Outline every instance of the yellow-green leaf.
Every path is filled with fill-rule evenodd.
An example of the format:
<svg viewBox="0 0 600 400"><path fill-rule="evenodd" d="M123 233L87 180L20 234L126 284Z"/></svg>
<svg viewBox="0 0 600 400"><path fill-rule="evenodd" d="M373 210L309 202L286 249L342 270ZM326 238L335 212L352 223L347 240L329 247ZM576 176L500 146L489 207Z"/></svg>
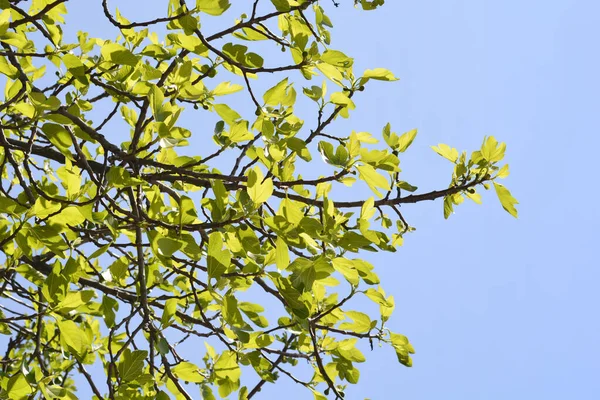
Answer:
<svg viewBox="0 0 600 400"><path fill-rule="evenodd" d="M237 359L237 355L233 351L227 350L220 355L214 365L214 372L217 378L224 379L228 379L232 382L238 382L241 375L241 370L238 364Z"/></svg>
<svg viewBox="0 0 600 400"><path fill-rule="evenodd" d="M253 202L257 205L261 204L268 200L271 196L273 192L273 182L271 178L264 179L262 172L259 167L254 167L254 169L250 170L248 174L248 188L247 186L248 193Z"/></svg>
<svg viewBox="0 0 600 400"><path fill-rule="evenodd" d="M175 376L180 379L188 382L199 383L205 380L204 376L200 372L200 368L194 364L189 362L181 362L171 369Z"/></svg>
<svg viewBox="0 0 600 400"><path fill-rule="evenodd" d="M331 65L336 67L347 68L351 67L353 64L353 59L341 52L336 50L327 50L321 54L321 60Z"/></svg>
<svg viewBox="0 0 600 400"><path fill-rule="evenodd" d="M432 146L432 149L437 153L443 157L455 163L459 155L457 150L445 144L438 144L438 146Z"/></svg>
<svg viewBox="0 0 600 400"><path fill-rule="evenodd" d="M288 246L285 242L281 237L277 237L276 242L276 258L275 256L276 265L279 270L283 270L287 268L290 263L289 250Z"/></svg>
<svg viewBox="0 0 600 400"><path fill-rule="evenodd" d="M509 175L509 166L510 165L506 164L505 165L501 167L499 171L497 173L497 177L502 178L502 179L508 177Z"/></svg>
<svg viewBox="0 0 600 400"><path fill-rule="evenodd" d="M254 137L252 133L248 129L248 121L242 120L232 125L231 130L229 134L229 138L232 142L236 143L253 139Z"/></svg>
<svg viewBox="0 0 600 400"><path fill-rule="evenodd" d="M11 14L11 9L7 8L0 13L0 35L2 35L6 32L8 28L10 23L9 22Z"/></svg>
<svg viewBox="0 0 600 400"><path fill-rule="evenodd" d="M347 107L351 109L352 109L356 108L354 103L345 93L341 92L336 92L331 94L330 99L331 102L337 105Z"/></svg>
<svg viewBox="0 0 600 400"><path fill-rule="evenodd" d="M231 262L231 254L228 249L223 249L223 235L219 232L214 232L209 235L208 246L208 257L207 261L208 273L209 278L218 278L228 269Z"/></svg>
<svg viewBox="0 0 600 400"><path fill-rule="evenodd" d="M173 298L166 301L161 320L161 324L163 328L164 328L170 325L172 321L171 320L172 318L175 314L177 309L178 299Z"/></svg>
<svg viewBox="0 0 600 400"><path fill-rule="evenodd" d="M388 180L382 175L377 172L371 165L367 164L356 166L359 173L360 179L366 182L368 186L372 189L374 193L381 197L383 196L376 188L381 188L385 190L390 190L390 185Z"/></svg>
<svg viewBox="0 0 600 400"><path fill-rule="evenodd" d="M78 77L85 76L85 67L79 58L71 54L65 54L62 59L63 62L67 68L73 75Z"/></svg>
<svg viewBox="0 0 600 400"><path fill-rule="evenodd" d="M129 50L123 46L116 43L108 43L101 46L101 51L102 57L106 60L114 63L119 65L123 65L136 66L139 60L140 59L136 56Z"/></svg>
<svg viewBox="0 0 600 400"><path fill-rule="evenodd" d="M345 322L340 325L340 329L344 330L348 330L357 333L368 333L372 328L372 322L369 317L369 316L361 312L353 311L348 311L344 313L347 317L353 320L353 322Z"/></svg>
<svg viewBox="0 0 600 400"><path fill-rule="evenodd" d="M364 78L368 78L377 80L388 81L395 81L399 79L395 77L392 72L384 68L377 68L370 70L371 69L366 70L364 74L363 75Z"/></svg>
<svg viewBox="0 0 600 400"><path fill-rule="evenodd" d="M224 13L230 6L229 0L196 0L196 7L201 11L210 15L218 16Z"/></svg>
<svg viewBox="0 0 600 400"><path fill-rule="evenodd" d="M57 323L61 336L61 342L64 342L69 348L69 350L74 351L76 355L82 357L91 349L91 343L89 337L85 333L75 322L68 320L62 320Z"/></svg>
<svg viewBox="0 0 600 400"><path fill-rule="evenodd" d="M27 399L34 391L28 383L26 378L23 374L19 372L11 377L6 384L6 392L9 399L20 400Z"/></svg>
<svg viewBox="0 0 600 400"><path fill-rule="evenodd" d="M399 139L397 144L394 149L400 152L403 152L411 145L415 138L417 134L417 129L413 129L413 130L407 132L401 135Z"/></svg>
<svg viewBox="0 0 600 400"><path fill-rule="evenodd" d="M495 190L503 208L510 214L516 218L518 216L517 211L515 207L516 204L519 204L517 200L513 197L508 189L502 185L494 182L494 186Z"/></svg>
<svg viewBox="0 0 600 400"><path fill-rule="evenodd" d="M229 82L222 82L216 86L212 91L213 96L220 96L234 93L242 90L243 88L244 87L238 84L232 84Z"/></svg>
<svg viewBox="0 0 600 400"><path fill-rule="evenodd" d="M117 368L121 379L126 382L132 381L139 377L143 372L144 365L144 361L148 354L148 352L144 350L137 350L131 351L128 349L126 349L123 354L122 359Z"/></svg>

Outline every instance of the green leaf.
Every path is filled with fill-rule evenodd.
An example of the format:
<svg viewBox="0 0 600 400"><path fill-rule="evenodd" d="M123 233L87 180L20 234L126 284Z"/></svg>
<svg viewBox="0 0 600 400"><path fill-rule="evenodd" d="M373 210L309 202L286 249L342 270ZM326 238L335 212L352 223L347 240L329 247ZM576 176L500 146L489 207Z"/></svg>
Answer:
<svg viewBox="0 0 600 400"><path fill-rule="evenodd" d="M332 81L337 84L341 86L344 79L342 74L339 69L329 64L325 63L318 63L317 67L323 74L325 76Z"/></svg>
<svg viewBox="0 0 600 400"><path fill-rule="evenodd" d="M391 343L395 350L397 355L398 361L402 364L408 367L412 367L412 360L409 354L414 354L415 352L413 347L408 340L406 336L394 333L391 333L390 336Z"/></svg>
<svg viewBox="0 0 600 400"><path fill-rule="evenodd" d="M474 192L472 193L468 190L463 193L467 196L467 197L473 201L478 204L482 204L481 195L477 193Z"/></svg>
<svg viewBox="0 0 600 400"><path fill-rule="evenodd" d="M315 101L319 101L323 96L323 91L320 86L316 86L312 85L310 89L308 88L303 88L303 93L310 98Z"/></svg>
<svg viewBox="0 0 600 400"><path fill-rule="evenodd" d="M242 86L238 84L231 84L231 83L227 81L228 82L222 82L217 85L212 91L213 96L220 96L235 93L240 91L243 90L243 86Z"/></svg>
<svg viewBox="0 0 600 400"><path fill-rule="evenodd" d="M321 154L323 160L329 164L336 166L342 167L346 167L350 159L348 151L344 145L339 145L335 151L332 144L328 142L322 141L318 143L318 148Z"/></svg>
<svg viewBox="0 0 600 400"><path fill-rule="evenodd" d="M382 68L376 68L372 70L367 69L363 75L364 78L366 78L385 81L394 81L399 80L393 74L393 73L386 69Z"/></svg>
<svg viewBox="0 0 600 400"><path fill-rule="evenodd" d="M171 114L170 112L163 112L164 93L158 86L152 85L148 93L148 97L153 115L157 123L158 122L164 122L167 116Z"/></svg>
<svg viewBox="0 0 600 400"><path fill-rule="evenodd" d="M380 6L384 4L385 0L360 0L360 3L363 9L364 10L368 11L369 10L373 10ZM355 4L359 2L359 0L355 0Z"/></svg>
<svg viewBox="0 0 600 400"><path fill-rule="evenodd" d="M271 196L274 188L272 179L268 178L264 179L262 172L259 167L255 167L251 170L249 170L247 188L248 194L254 203L257 205L261 204L267 201Z"/></svg>
<svg viewBox="0 0 600 400"><path fill-rule="evenodd" d="M447 220L449 217L453 212L453 203L451 197L452 196L448 196L444 197L443 205L444 217Z"/></svg>
<svg viewBox="0 0 600 400"><path fill-rule="evenodd" d="M228 324L235 327L242 327L244 323L243 319L238 307L238 303L236 298L230 292L223 297L223 302L222 311L223 317Z"/></svg>
<svg viewBox="0 0 600 400"><path fill-rule="evenodd" d="M367 333L371 330L373 326L369 316L361 312L353 311L348 311L344 313L347 317L353 320L353 322L346 322L341 324L339 328L343 330L348 330L357 333Z"/></svg>
<svg viewBox="0 0 600 400"><path fill-rule="evenodd" d="M273 281L276 283L278 290L285 300L287 305L291 308L294 314L295 315L300 318L303 319L307 318L310 314L310 312L306 304L302 301L301 294L291 283L288 279L280 278Z"/></svg>
<svg viewBox="0 0 600 400"><path fill-rule="evenodd" d="M172 367L172 371L174 375L178 378L188 382L199 383L203 382L205 379L201 372L200 368L194 364L189 362L181 362L174 367Z"/></svg>
<svg viewBox="0 0 600 400"><path fill-rule="evenodd" d="M232 142L237 143L244 141L250 140L254 138L253 134L248 130L248 121L243 120L236 123L232 126L229 134L229 138Z"/></svg>
<svg viewBox="0 0 600 400"><path fill-rule="evenodd" d="M184 31L187 35L192 35L197 28L198 30L198 19L194 17L191 15L184 15L184 16L178 19L179 24L183 27Z"/></svg>
<svg viewBox="0 0 600 400"><path fill-rule="evenodd" d="M27 216L35 216L39 218L43 218L47 217L52 214L59 212L61 207L59 203L55 203L40 196L36 200L33 207L28 211Z"/></svg>
<svg viewBox="0 0 600 400"><path fill-rule="evenodd" d="M219 232L213 232L209 235L208 248L208 257L207 261L208 267L208 274L209 278L214 278L218 279L228 269L231 262L231 254L228 249L223 249L223 235Z"/></svg>
<svg viewBox="0 0 600 400"><path fill-rule="evenodd" d="M501 167L499 171L497 173L497 177L503 179L509 176L509 166L510 165L506 164L505 165Z"/></svg>
<svg viewBox="0 0 600 400"><path fill-rule="evenodd" d="M77 292L69 292L61 302L57 306L57 310L65 312L69 312L76 309L82 305L87 304L95 295L93 291L89 290Z"/></svg>
<svg viewBox="0 0 600 400"><path fill-rule="evenodd" d="M286 11L290 10L290 5L289 0L271 0L271 1L278 11Z"/></svg>
<svg viewBox="0 0 600 400"><path fill-rule="evenodd" d="M18 373L9 378L6 384L6 392L9 399L19 400L23 400L28 398L34 391L27 381L26 377L22 373Z"/></svg>
<svg viewBox="0 0 600 400"><path fill-rule="evenodd" d="M348 96L348 95L342 92L335 92L331 94L330 99L331 102L337 105L347 107L351 109L355 109L355 105L354 103Z"/></svg>
<svg viewBox="0 0 600 400"><path fill-rule="evenodd" d="M156 242L161 255L165 257L170 257L177 251L181 248L183 244L181 241L167 237L163 237L159 234L157 234Z"/></svg>
<svg viewBox="0 0 600 400"><path fill-rule="evenodd" d="M230 6L229 0L196 0L196 7L201 11L209 15L218 16L224 13Z"/></svg>
<svg viewBox="0 0 600 400"><path fill-rule="evenodd" d="M289 266L290 262L289 249L285 241L281 237L277 237L276 242L276 259L275 257L277 267L280 271L285 269Z"/></svg>
<svg viewBox="0 0 600 400"><path fill-rule="evenodd" d="M119 373L120 378L126 382L132 381L139 377L142 374L144 366L144 361L148 354L148 352L144 350L136 350L132 351L126 348L122 355L122 361L119 363L117 368Z"/></svg>
<svg viewBox="0 0 600 400"><path fill-rule="evenodd" d="M340 356L345 359L352 362L357 362L361 363L367 360L360 350L356 348L357 339L353 338L354 339L347 339L339 342L338 344L337 351Z"/></svg>
<svg viewBox="0 0 600 400"><path fill-rule="evenodd" d="M72 145L72 141L71 137L68 132L63 126L55 124L47 123L42 126L42 130L46 135L52 144L58 148L63 154L69 158L71 158L73 153L70 149Z"/></svg>
<svg viewBox="0 0 600 400"><path fill-rule="evenodd" d="M107 43L101 46L101 51L102 57L106 60L119 65L123 65L136 66L139 61L138 57L136 56L130 51L121 45L114 43Z"/></svg>
<svg viewBox="0 0 600 400"><path fill-rule="evenodd" d="M327 50L321 54L321 60L333 66L337 67L348 68L353 65L353 59L347 56L343 53L339 51L333 50Z"/></svg>
<svg viewBox="0 0 600 400"><path fill-rule="evenodd" d="M392 305L388 303L388 302L385 297L382 293L372 288L368 288L364 293L366 296L376 303L382 306L387 307L391 307Z"/></svg>
<svg viewBox="0 0 600 400"><path fill-rule="evenodd" d="M263 96L263 100L265 104L277 106L277 105L290 106L294 104L296 97L296 93L294 89L291 84L288 84L288 78L285 78L274 86L266 91Z"/></svg>
<svg viewBox="0 0 600 400"><path fill-rule="evenodd" d="M70 351L74 352L77 356L82 357L91 349L91 341L84 331L74 322L69 320L63 320L56 322L61 335L61 341L65 343Z"/></svg>
<svg viewBox="0 0 600 400"><path fill-rule="evenodd" d="M12 79L17 79L19 75L19 72L17 68L12 65L8 63L4 57L0 57L0 73L1 73L7 76ZM9 10L4 10L9 12L11 11Z"/></svg>
<svg viewBox="0 0 600 400"><path fill-rule="evenodd" d="M214 365L214 372L217 378L222 379L228 379L232 382L238 382L241 375L241 370L238 364L237 359L237 355L233 351L227 350L220 355Z"/></svg>
<svg viewBox="0 0 600 400"><path fill-rule="evenodd" d="M504 157L506 147L506 143L498 143L496 139L492 136L485 139L483 144L481 148L481 153L484 158L491 163L501 161Z"/></svg>
<svg viewBox="0 0 600 400"><path fill-rule="evenodd" d="M397 146L394 147L394 149L401 153L405 151L411 145L415 138L417 134L417 129L413 129L413 130L407 132L400 136Z"/></svg>
<svg viewBox="0 0 600 400"><path fill-rule="evenodd" d="M229 125L233 125L237 123L242 118L235 110L231 109L228 105L224 104L214 104L213 106L218 115Z"/></svg>
<svg viewBox="0 0 600 400"><path fill-rule="evenodd" d="M508 189L502 185L498 183L494 182L494 188L503 208L510 214L517 219L517 211L515 205L520 203L513 197Z"/></svg>
<svg viewBox="0 0 600 400"><path fill-rule="evenodd" d="M264 308L260 305L247 302L241 302L237 304L239 308L253 323L262 328L268 327L268 323L267 319L259 314L264 311ZM264 335L263 342L266 340L270 340L268 335ZM258 332L255 332L257 336L262 335ZM261 339L259 338L258 342L261 342Z"/></svg>
<svg viewBox="0 0 600 400"><path fill-rule="evenodd" d="M7 7L7 9L4 9L0 14L0 35L1 35L5 34L10 24L10 20L11 12L10 8Z"/></svg>
<svg viewBox="0 0 600 400"><path fill-rule="evenodd" d="M65 399L69 393L66 389L61 387L57 385L47 385L42 382L38 383L40 391L44 396L45 399Z"/></svg>
<svg viewBox="0 0 600 400"><path fill-rule="evenodd" d="M376 188L381 188L387 191L391 190L390 189L390 185L388 180L382 175L377 172L371 165L367 164L359 165L358 164L357 168L361 180L365 181L374 193L381 197L383 196Z"/></svg>
<svg viewBox="0 0 600 400"><path fill-rule="evenodd" d="M194 202L192 199L187 196L181 196L179 204L179 218L178 222L180 227L184 226L182 225L192 224L196 222L198 217Z"/></svg>
<svg viewBox="0 0 600 400"><path fill-rule="evenodd" d="M68 71L72 73L74 76L79 77L85 76L85 67L79 58L71 54L65 54L62 59L62 60L66 67Z"/></svg>
<svg viewBox="0 0 600 400"><path fill-rule="evenodd" d="M119 303L117 300L106 295L104 295L102 301L101 308L104 320L107 327L110 328L114 326L115 322L116 315L115 311L118 311L119 307Z"/></svg>
<svg viewBox="0 0 600 400"><path fill-rule="evenodd" d="M201 385L201 398L204 400L216 400L216 399L213 394L212 388L210 386L206 385Z"/></svg>
<svg viewBox="0 0 600 400"><path fill-rule="evenodd" d="M345 277L347 281L353 285L358 285L359 279L359 275L352 261L344 258L336 258L332 260L332 264L335 270L341 273Z"/></svg>
<svg viewBox="0 0 600 400"><path fill-rule="evenodd" d="M432 149L437 153L443 157L451 161L451 162L455 162L458 158L458 152L455 148L451 148L451 147L445 144L440 144L436 147L437 146L432 146Z"/></svg>
<svg viewBox="0 0 600 400"><path fill-rule="evenodd" d="M177 311L178 299L173 298L166 301L161 320L161 325L163 329L168 326L173 322L171 320Z"/></svg>

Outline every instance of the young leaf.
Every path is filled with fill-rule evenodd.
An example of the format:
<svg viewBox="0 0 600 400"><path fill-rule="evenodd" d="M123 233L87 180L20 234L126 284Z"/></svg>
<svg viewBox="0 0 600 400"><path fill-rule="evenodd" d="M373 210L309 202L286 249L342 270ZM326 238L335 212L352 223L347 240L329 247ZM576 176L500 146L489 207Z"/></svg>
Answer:
<svg viewBox="0 0 600 400"><path fill-rule="evenodd" d="M262 172L259 167L256 167L248 172L248 194L252 200L257 206L263 203L268 200L271 196L273 192L273 182L271 178L264 179Z"/></svg>
<svg viewBox="0 0 600 400"><path fill-rule="evenodd" d="M123 65L136 66L139 61L138 57L134 55L131 51L119 44L115 43L109 43L102 45L101 50L102 57L106 60L115 63L113 64Z"/></svg>
<svg viewBox="0 0 600 400"><path fill-rule="evenodd" d="M62 320L57 323L61 337L61 342L64 342L67 346L66 350L74 352L76 356L82 357L91 349L91 341L84 331L74 322L69 320Z"/></svg>
<svg viewBox="0 0 600 400"><path fill-rule="evenodd" d="M148 352L144 350L137 350L131 351L127 348L123 353L122 360L119 364L117 368L119 373L120 378L126 382L135 380L137 378L142 374L144 365L144 360L147 356Z"/></svg>
<svg viewBox="0 0 600 400"><path fill-rule="evenodd" d="M201 372L200 368L194 364L189 362L181 362L171 369L173 374L178 378L188 382L199 383L203 382L205 379Z"/></svg>
<svg viewBox="0 0 600 400"><path fill-rule="evenodd" d="M175 314L177 309L178 299L172 299L166 300L161 320L161 325L163 329L171 324L171 320L172 318Z"/></svg>
<svg viewBox="0 0 600 400"><path fill-rule="evenodd" d="M413 129L413 130L407 132L400 136L397 146L394 149L401 153L405 151L411 145L415 138L417 134L417 129Z"/></svg>
<svg viewBox="0 0 600 400"><path fill-rule="evenodd" d="M218 16L224 13L230 6L229 0L196 0L196 7L201 11L209 15Z"/></svg>
<svg viewBox="0 0 600 400"><path fill-rule="evenodd" d="M22 373L18 373L7 379L6 385L6 393L9 399L28 399L34 391L28 382L26 377Z"/></svg>
<svg viewBox="0 0 600 400"><path fill-rule="evenodd" d="M455 162L458 158L458 152L455 148L451 148L451 147L445 144L440 144L436 147L437 146L432 146L432 149L437 153L443 157L451 161L451 162Z"/></svg>
<svg viewBox="0 0 600 400"><path fill-rule="evenodd" d="M219 232L214 232L209 235L208 245L208 249L207 270L209 278L219 278L228 269L231 262L231 254L228 249L223 249L223 235Z"/></svg>
<svg viewBox="0 0 600 400"><path fill-rule="evenodd" d="M376 68L371 70L370 69L366 70L364 74L363 75L364 78L368 78L377 80L388 81L395 81L399 79L395 77L392 72L386 69L382 68Z"/></svg>
<svg viewBox="0 0 600 400"><path fill-rule="evenodd" d="M390 190L390 185L388 180L383 176L376 171L371 165L367 164L359 165L358 164L357 168L361 180L365 181L374 193L380 197L384 196L376 188L381 188L385 190Z"/></svg>
<svg viewBox="0 0 600 400"><path fill-rule="evenodd" d="M341 324L339 328L343 330L348 330L357 333L368 333L372 328L372 322L369 317L369 316L363 313L355 311L348 311L344 313L347 317L353 320L353 322L346 322Z"/></svg>
<svg viewBox="0 0 600 400"><path fill-rule="evenodd" d="M498 183L494 182L494 188L503 208L510 214L516 218L517 216L517 211L515 205L520 203L513 197L508 189L502 185Z"/></svg>
<svg viewBox="0 0 600 400"><path fill-rule="evenodd" d="M286 269L290 263L289 250L287 245L284 240L279 236L276 241L276 266L280 271Z"/></svg>

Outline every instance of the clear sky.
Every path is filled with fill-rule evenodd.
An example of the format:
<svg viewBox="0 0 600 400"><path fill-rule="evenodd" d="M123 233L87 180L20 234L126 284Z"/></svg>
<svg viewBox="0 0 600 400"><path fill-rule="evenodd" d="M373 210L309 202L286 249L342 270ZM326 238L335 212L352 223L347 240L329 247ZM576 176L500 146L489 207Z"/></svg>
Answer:
<svg viewBox="0 0 600 400"><path fill-rule="evenodd" d="M345 126L378 134L388 120L398 133L417 127L420 133L410 151L400 160L406 177L423 191L447 186L451 172L451 165L428 148L440 142L470 151L477 148L486 134L508 143L507 158L512 173L505 183L520 202L518 221L503 211L493 193L484 194L484 206L464 203L448 221L443 220L441 201L403 208L404 215L418 230L407 238L400 252L368 257L376 265L388 293L395 295L397 307L389 327L408 336L417 350L412 370L399 366L390 348L367 353L368 362L361 366L361 382L348 393L348 400L367 398L424 400L453 399L600 399L600 351L598 310L600 273L593 248L600 237L597 178L593 170L599 149L600 63L597 40L600 36L600 2L589 0L419 0L388 0L381 10L360 13L346 0L336 9L323 0L334 23L332 47L356 58L356 71L380 66L392 70L401 80L393 84L375 83L356 99L357 110ZM283 377L280 385L266 385L261 398L303 399L312 397L305 389L288 384ZM131 12L136 9L141 17L163 13L167 1L129 2L129 19L138 19ZM102 18L96 2L76 1L69 5L71 18L96 15L99 22ZM96 36L102 35L102 25L88 25ZM372 195L367 191L353 195L365 198ZM125 9L123 2L108 2Z"/></svg>

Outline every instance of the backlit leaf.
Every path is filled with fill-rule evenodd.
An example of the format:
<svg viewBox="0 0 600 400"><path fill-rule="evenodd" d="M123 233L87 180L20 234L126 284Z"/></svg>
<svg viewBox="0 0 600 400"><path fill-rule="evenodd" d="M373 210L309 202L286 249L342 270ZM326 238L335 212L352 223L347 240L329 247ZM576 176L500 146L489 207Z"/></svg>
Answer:
<svg viewBox="0 0 600 400"><path fill-rule="evenodd" d="M500 200L502 207L510 214L516 218L518 213L517 212L515 205L520 203L513 197L508 189L502 185L498 183L494 182L494 187L499 200Z"/></svg>
<svg viewBox="0 0 600 400"><path fill-rule="evenodd" d="M261 204L268 200L271 196L273 192L273 182L271 178L264 179L262 172L259 167L256 167L248 172L248 193L253 202L257 205Z"/></svg>

